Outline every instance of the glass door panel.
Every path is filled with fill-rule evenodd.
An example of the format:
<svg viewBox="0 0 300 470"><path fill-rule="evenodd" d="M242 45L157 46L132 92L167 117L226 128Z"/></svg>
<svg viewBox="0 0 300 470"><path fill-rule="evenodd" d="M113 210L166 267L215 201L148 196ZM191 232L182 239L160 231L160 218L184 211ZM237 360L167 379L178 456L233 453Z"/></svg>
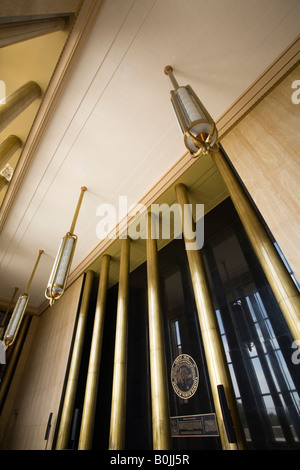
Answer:
<svg viewBox="0 0 300 470"><path fill-rule="evenodd" d="M285 448L290 449L299 448L300 430L299 410L300 400L299 394L300 366L292 362L292 350L293 339L282 314L229 198L205 218L206 229L204 251L205 261L223 342L248 443L250 448L261 449Z"/></svg>
<svg viewBox="0 0 300 470"><path fill-rule="evenodd" d="M193 294L183 240L175 240L159 253L159 267L161 279L163 315L164 323L169 400L173 446L174 449L221 449L214 412L214 408L199 325L198 317Z"/></svg>

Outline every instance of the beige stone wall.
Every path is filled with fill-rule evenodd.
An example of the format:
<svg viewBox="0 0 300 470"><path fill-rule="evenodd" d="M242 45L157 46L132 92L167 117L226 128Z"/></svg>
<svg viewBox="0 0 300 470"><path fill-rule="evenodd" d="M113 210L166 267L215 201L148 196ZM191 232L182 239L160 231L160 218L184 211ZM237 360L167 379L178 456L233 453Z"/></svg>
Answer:
<svg viewBox="0 0 300 470"><path fill-rule="evenodd" d="M222 144L266 222L288 261L299 282L300 280L300 142L300 104L292 103L292 93L296 91L292 86L293 82L300 79L300 64L231 130L222 140Z"/></svg>
<svg viewBox="0 0 300 470"><path fill-rule="evenodd" d="M52 441L59 408L76 315L78 307L83 277L82 275L65 293L63 297L52 307L47 308L41 316L32 318L31 324L26 339L0 420L0 448L11 450L38 450L51 449ZM47 423L50 412L53 413L51 432L47 443L44 439Z"/></svg>

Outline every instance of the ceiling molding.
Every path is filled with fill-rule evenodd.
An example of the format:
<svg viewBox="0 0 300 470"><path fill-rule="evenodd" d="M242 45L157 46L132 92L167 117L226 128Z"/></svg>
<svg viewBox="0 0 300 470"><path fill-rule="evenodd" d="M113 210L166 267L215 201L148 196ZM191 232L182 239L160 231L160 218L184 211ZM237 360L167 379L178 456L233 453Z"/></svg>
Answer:
<svg viewBox="0 0 300 470"><path fill-rule="evenodd" d="M10 184L0 210L0 232L3 227L25 176L33 159L38 146L44 134L62 94L68 82L72 72L80 56L82 50L85 45L103 2L103 0L85 0L82 5L74 25L61 56L42 102L25 144L12 180Z"/></svg>
<svg viewBox="0 0 300 470"><path fill-rule="evenodd" d="M296 66L300 59L300 34L298 37L271 65L233 104L217 121L217 126L219 134L219 137L222 137L231 130L231 128L253 108L266 94L270 92L273 87L278 84L291 69Z"/></svg>

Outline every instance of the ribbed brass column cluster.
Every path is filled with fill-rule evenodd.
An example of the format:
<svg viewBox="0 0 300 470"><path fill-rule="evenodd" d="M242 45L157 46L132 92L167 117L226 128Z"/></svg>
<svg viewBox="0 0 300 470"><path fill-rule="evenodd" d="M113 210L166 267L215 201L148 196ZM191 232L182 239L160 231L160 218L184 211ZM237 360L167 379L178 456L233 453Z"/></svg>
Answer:
<svg viewBox="0 0 300 470"><path fill-rule="evenodd" d="M186 246L186 254L189 267L211 388L222 448L226 450L241 450L247 448L245 437L238 410L234 391L202 256L201 250L190 248L196 245L190 235L197 233L192 213L185 209L190 207L187 188L180 183L175 186L176 197L183 216L189 220L182 220L182 229ZM163 314L160 296L160 285L156 235L152 232L157 226L153 215L150 211L147 215L147 235L146 244L148 307L149 347L153 450L172 450L170 425L169 401L163 332ZM252 208L240 185L223 155L218 152L213 158L230 191L231 197L277 298L292 333L297 337L297 312L298 298L293 289L293 283L286 275L279 262L279 257L256 214ZM120 450L125 449L127 356L128 312L131 239L121 239L118 300L117 311L109 442L109 450ZM102 261L90 353L78 449L83 450L92 449L94 425L97 400L99 375L110 263L110 255L104 254ZM81 352L80 341L75 339L75 343L56 448L61 450L67 446L73 414L73 398L77 383L77 375ZM234 432L229 432L224 412L224 397L230 411ZM91 278L88 272L81 307L83 313L85 303L89 297ZM84 328L79 320L77 327L77 334L81 338Z"/></svg>

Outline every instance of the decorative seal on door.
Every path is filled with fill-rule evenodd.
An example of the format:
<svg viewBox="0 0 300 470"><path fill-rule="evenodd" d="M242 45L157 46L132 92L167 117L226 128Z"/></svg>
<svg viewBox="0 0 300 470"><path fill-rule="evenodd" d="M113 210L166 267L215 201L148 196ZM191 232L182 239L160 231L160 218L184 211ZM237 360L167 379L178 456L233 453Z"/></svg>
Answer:
<svg viewBox="0 0 300 470"><path fill-rule="evenodd" d="M186 354L182 354L177 357L174 361L172 365L171 372L171 381L173 388L175 392L180 398L187 399L191 398L195 393L198 387L199 381L199 373L198 368L196 363L192 357Z"/></svg>

